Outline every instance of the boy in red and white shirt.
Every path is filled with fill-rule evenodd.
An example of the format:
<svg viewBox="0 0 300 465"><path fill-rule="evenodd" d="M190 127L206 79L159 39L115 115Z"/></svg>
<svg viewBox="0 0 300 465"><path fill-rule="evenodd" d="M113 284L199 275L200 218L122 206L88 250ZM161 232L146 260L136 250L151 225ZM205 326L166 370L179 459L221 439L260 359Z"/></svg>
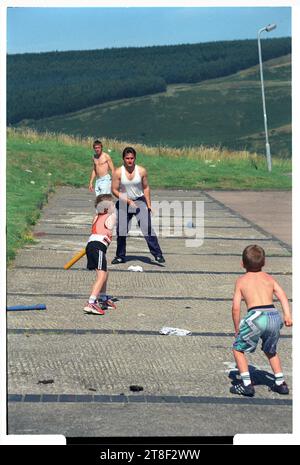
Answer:
<svg viewBox="0 0 300 465"><path fill-rule="evenodd" d="M92 288L90 297L84 309L84 313L101 314L105 314L105 309L112 308L116 308L115 304L106 296L106 287L108 275L107 268L106 252L108 247L112 240L112 233L116 220L115 210L112 196L108 194L96 196L95 206L97 213L93 220L91 233L86 247L87 263L87 269L96 271L97 276Z"/></svg>

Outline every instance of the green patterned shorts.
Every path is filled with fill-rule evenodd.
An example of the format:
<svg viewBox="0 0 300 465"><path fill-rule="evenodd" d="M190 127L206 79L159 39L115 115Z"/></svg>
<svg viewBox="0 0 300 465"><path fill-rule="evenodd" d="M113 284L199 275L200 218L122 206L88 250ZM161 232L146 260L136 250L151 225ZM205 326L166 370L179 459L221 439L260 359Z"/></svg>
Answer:
<svg viewBox="0 0 300 465"><path fill-rule="evenodd" d="M282 328L283 324L281 316L278 310L274 307L267 307L269 308L255 307L250 309L245 318L241 320L238 334L234 342L233 347L236 350L242 352L254 352L260 339L262 339L262 349L266 354L275 355L277 350L277 345L280 334L280 329Z"/></svg>

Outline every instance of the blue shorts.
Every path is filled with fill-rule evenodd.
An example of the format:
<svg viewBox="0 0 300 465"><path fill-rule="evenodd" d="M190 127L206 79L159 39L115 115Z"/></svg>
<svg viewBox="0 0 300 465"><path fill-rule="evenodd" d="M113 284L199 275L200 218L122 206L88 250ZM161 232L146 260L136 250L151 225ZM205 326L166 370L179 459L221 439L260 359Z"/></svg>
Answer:
<svg viewBox="0 0 300 465"><path fill-rule="evenodd" d="M277 345L283 323L280 312L273 306L268 306L267 308L263 307L254 307L249 310L245 318L241 320L238 334L234 342L233 347L235 350L243 352L254 352L260 339L262 339L262 350L266 353L272 355L276 355L277 349Z"/></svg>
<svg viewBox="0 0 300 465"><path fill-rule="evenodd" d="M111 194L111 176L108 174L104 176L96 179L95 186L95 192L96 196L104 194Z"/></svg>

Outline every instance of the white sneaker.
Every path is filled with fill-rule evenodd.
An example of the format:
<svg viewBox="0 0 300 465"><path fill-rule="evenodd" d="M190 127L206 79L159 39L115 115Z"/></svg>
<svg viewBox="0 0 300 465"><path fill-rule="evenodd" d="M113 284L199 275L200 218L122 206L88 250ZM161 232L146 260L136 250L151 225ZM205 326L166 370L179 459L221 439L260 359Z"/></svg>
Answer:
<svg viewBox="0 0 300 465"><path fill-rule="evenodd" d="M87 303L85 307L84 308L84 312L86 313L93 314L104 315L105 313L105 312L100 306L95 303Z"/></svg>

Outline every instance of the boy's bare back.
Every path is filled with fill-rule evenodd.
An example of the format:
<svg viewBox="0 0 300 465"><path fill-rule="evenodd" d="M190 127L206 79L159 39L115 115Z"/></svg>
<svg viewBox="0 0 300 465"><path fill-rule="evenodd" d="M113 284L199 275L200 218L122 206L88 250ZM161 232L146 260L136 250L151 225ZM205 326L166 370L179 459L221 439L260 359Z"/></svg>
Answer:
<svg viewBox="0 0 300 465"><path fill-rule="evenodd" d="M244 299L248 309L254 307L259 307L267 305L272 305L274 294L280 302L282 307L284 318L284 322L286 326L292 326L292 319L286 294L282 288L272 276L262 271L256 272L251 272L247 271L243 276L239 277L236 281L233 299L233 312L240 313L240 308L241 300ZM235 322L237 330L239 316Z"/></svg>
<svg viewBox="0 0 300 465"><path fill-rule="evenodd" d="M273 295L276 288L276 281L268 274L262 271L258 272L248 272L244 275L238 279L236 284L241 293L242 297L245 301L248 309L252 307L273 304Z"/></svg>

